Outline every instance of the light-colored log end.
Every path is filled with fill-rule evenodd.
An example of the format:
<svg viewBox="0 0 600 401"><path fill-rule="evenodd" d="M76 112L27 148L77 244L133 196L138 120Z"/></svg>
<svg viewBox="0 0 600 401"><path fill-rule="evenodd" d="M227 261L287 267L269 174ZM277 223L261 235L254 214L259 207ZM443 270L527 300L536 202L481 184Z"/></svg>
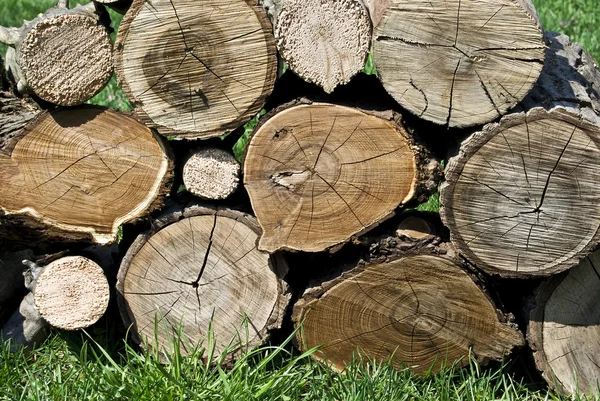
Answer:
<svg viewBox="0 0 600 401"><path fill-rule="evenodd" d="M34 295L35 304L41 316L52 326L67 330L75 330L88 327L97 322L103 315L107 309L109 298L109 288L108 283L101 267L89 259L80 256L61 258L48 265L39 277L35 286Z"/></svg>
<svg viewBox="0 0 600 401"><path fill-rule="evenodd" d="M321 0L285 0L279 12L274 29L278 50L291 69L306 81L319 85L328 93L332 92L336 86L349 82L352 77L363 69L370 48L372 27L368 11L360 0L325 1Z"/></svg>
<svg viewBox="0 0 600 401"><path fill-rule="evenodd" d="M44 19L32 27L22 41L19 48L19 63L28 89L44 100L58 105L69 106L80 104L88 100L99 92L109 80L113 71L112 43L105 27L99 24L94 17L78 14L62 14L52 18Z"/></svg>
<svg viewBox="0 0 600 401"><path fill-rule="evenodd" d="M235 192L239 183L239 179L240 165L232 155L224 150L211 148L201 150L190 157L186 163L183 170L183 180L187 190L191 193L202 198L214 200L225 199Z"/></svg>

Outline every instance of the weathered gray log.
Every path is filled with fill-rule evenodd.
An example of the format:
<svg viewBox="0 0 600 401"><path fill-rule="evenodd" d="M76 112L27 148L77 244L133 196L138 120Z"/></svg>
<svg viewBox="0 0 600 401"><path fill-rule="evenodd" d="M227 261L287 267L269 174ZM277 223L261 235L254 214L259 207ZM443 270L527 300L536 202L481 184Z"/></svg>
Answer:
<svg viewBox="0 0 600 401"><path fill-rule="evenodd" d="M600 252L596 251L584 259L566 274L553 277L541 285L537 292L535 307L531 312L528 330L528 342L534 352L534 358L536 365L551 388L566 394L588 395L592 398L600 389L600 353L598 349L598 338L600 338Z"/></svg>
<svg viewBox="0 0 600 401"><path fill-rule="evenodd" d="M221 135L241 126L261 109L267 96L272 92L277 70L276 48L271 26L264 9L251 0L206 0L194 2L179 0L135 0L120 24L115 51L115 66L117 77L142 120L163 134L183 138L207 138Z"/></svg>
<svg viewBox="0 0 600 401"><path fill-rule="evenodd" d="M600 73L594 60L578 45L571 43L566 36L549 33L546 37L549 46L547 62L538 82L527 99L519 106L521 111L505 116L500 122L488 125L464 141L457 156L449 161L446 171L446 182L441 189L441 217L450 230L452 240L462 254L478 267L490 273L511 277L526 276L545 276L561 272L577 264L579 260L593 250L600 240L600 188L597 184L600 171L600 127L599 104Z"/></svg>
<svg viewBox="0 0 600 401"><path fill-rule="evenodd" d="M259 228L254 217L234 210L209 208L193 205L181 211L170 212L153 222L152 230L139 235L124 257L119 271L117 285L120 312L126 327L132 327L133 340L163 354L172 354L172 335L181 335L180 349L183 355L191 351L189 346L214 347L215 359L227 351L227 359L235 358L240 350L255 347L267 341L272 330L280 328L291 295L287 285L281 278L287 273L287 264L280 254L269 255L256 249Z"/></svg>
<svg viewBox="0 0 600 401"><path fill-rule="evenodd" d="M71 9L67 9L67 1L61 1L55 6L31 21L25 21L21 28L10 28L0 27L0 42L8 44L6 67L20 94L32 93L44 100L55 104L67 106L81 104L95 95L104 87L110 78L113 70L112 47L108 29L109 25L108 15L104 7L93 3Z"/></svg>
<svg viewBox="0 0 600 401"><path fill-rule="evenodd" d="M421 118L446 127L465 127L488 123L503 115L525 97L536 81L542 69L545 50L541 25L531 0L492 0L468 1L452 0L428 2L419 0L391 0L374 32L373 47L373 58L380 80L387 91L400 105Z"/></svg>

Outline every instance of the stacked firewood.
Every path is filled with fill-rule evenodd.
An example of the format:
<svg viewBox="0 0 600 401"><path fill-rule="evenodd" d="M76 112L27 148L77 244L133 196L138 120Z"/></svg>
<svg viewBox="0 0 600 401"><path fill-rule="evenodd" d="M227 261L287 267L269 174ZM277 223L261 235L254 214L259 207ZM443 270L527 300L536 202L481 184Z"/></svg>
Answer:
<svg viewBox="0 0 600 401"><path fill-rule="evenodd" d="M470 354L482 363L503 358L527 343L544 378L560 392L597 391L600 369L599 334L600 253L594 253L600 239L600 71L591 56L565 36L543 31L531 0L369 0L290 0L257 2L242 0L165 0L101 1L70 8L65 0L20 28L0 28L0 41L9 45L0 80L0 294L4 312L2 336L16 347L39 344L48 325L71 331L91 326L105 314L113 288L123 322L138 343L169 353L173 335L183 335L182 352L211 341L217 353L227 350L233 359L238 351L264 343L289 320L298 328L297 345L302 350L323 346L313 356L342 372L355 352L420 373L456 362L468 365ZM129 113L83 104L105 87L113 71L135 110ZM231 153L232 141L252 117L259 118L245 146L241 160ZM125 13L113 46L107 6ZM419 212L421 202L440 200L439 214ZM368 58L376 65L377 77L361 73Z"/></svg>

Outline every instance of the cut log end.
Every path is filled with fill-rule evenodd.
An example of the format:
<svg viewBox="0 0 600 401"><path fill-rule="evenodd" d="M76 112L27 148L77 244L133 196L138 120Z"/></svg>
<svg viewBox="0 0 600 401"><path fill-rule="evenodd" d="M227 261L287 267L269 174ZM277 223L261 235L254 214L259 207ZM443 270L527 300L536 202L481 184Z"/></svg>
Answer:
<svg viewBox="0 0 600 401"><path fill-rule="evenodd" d="M428 2L393 0L384 12L381 20L374 33L374 62L384 87L402 106L421 118L449 127L466 127L489 122L504 114L527 95L541 73L545 55L545 47L542 31L536 16L529 11L534 8L529 0L518 2L511 0L486 0L475 3L457 0Z"/></svg>
<svg viewBox="0 0 600 401"><path fill-rule="evenodd" d="M280 249L319 252L345 242L392 216L396 208L412 198L418 185L417 157L404 130L394 122L349 107L320 103L287 106L270 118L266 117L250 139L244 164L244 184L249 194L253 209L264 232L258 247L270 252Z"/></svg>
<svg viewBox="0 0 600 401"><path fill-rule="evenodd" d="M133 323L138 342L147 339L149 347L162 351L170 349L172 336L180 331L182 336L181 351L184 355L190 352L189 346L215 347L215 357L226 351L232 358L240 348L252 347L262 344L268 339L271 329L280 327L289 296L286 285L277 277L287 269L282 257L275 255L271 256L256 249L257 227L251 216L229 210L215 210L197 207L161 219L155 226L155 231L141 235L125 256L119 274L117 288L121 295L119 299L122 316L127 326Z"/></svg>
<svg viewBox="0 0 600 401"><path fill-rule="evenodd" d="M318 345L324 345L314 355L317 359L325 360L338 370L343 371L358 351L364 357L383 362L388 360L397 368L410 368L421 375L431 368L434 372L457 361L459 366L468 365L470 352L481 362L501 359L515 347L523 345L524 341L518 329L504 322L492 302L463 270L448 260L435 256L421 255L396 260L389 263L371 265L356 273L352 271L320 286L309 289L295 307L293 318L297 326L302 322L302 331L297 335L301 350L307 350Z"/></svg>
<svg viewBox="0 0 600 401"><path fill-rule="evenodd" d="M490 273L511 277L524 276L543 276L557 273L572 267L598 243L600 219L600 191L595 178L600 172L600 149L598 142L600 126L584 119L576 110L557 107L549 111L539 108L533 109L527 113L512 114L476 133L463 144L459 155L449 162L446 172L447 184L441 190L441 217L450 230L452 241L464 256L480 268Z"/></svg>
<svg viewBox="0 0 600 401"><path fill-rule="evenodd" d="M537 366L550 386L564 393L597 395L599 390L598 379L600 375L600 353L598 349L598 340L600 333L600 253L596 252L583 260L563 277L556 277L541 286L538 292L536 307L532 312L528 333L528 340L534 351L534 358Z"/></svg>
<svg viewBox="0 0 600 401"><path fill-rule="evenodd" d="M240 166L236 159L229 153L223 150L217 149L203 149L190 157L186 163L183 170L183 182L188 192L205 199L214 200L225 199L234 193L238 187L239 179Z"/></svg>
<svg viewBox="0 0 600 401"><path fill-rule="evenodd" d="M112 43L106 28L91 16L67 13L50 18L43 19L31 28L20 44L19 49L19 64L23 72L27 87L43 100L59 105L69 106L83 103L98 93L108 83L113 71Z"/></svg>
<svg viewBox="0 0 600 401"><path fill-rule="evenodd" d="M237 128L258 112L273 88L277 67L276 47L269 22L264 9L245 0L236 0L225 3L217 0L194 2L179 0L157 0L149 8L144 0L135 0L120 25L116 48L116 70L119 80L144 122L157 128L162 134L188 138L204 138L217 136Z"/></svg>
<svg viewBox="0 0 600 401"><path fill-rule="evenodd" d="M78 256L62 258L46 266L37 280L34 290L34 298L35 304L41 316L52 326L67 330L75 330L88 327L97 322L104 314L107 308L109 299L109 288L108 283L101 267L92 261L83 257Z"/></svg>
<svg viewBox="0 0 600 401"><path fill-rule="evenodd" d="M103 244L115 241L119 225L142 217L159 203L169 186L171 163L168 151L159 136L127 114L116 112L93 106L83 106L73 109L58 109L40 114L12 141L6 150L10 156L0 153L0 183L4 190L0 192L0 210L4 224L12 219L43 234L60 237L64 232L69 239L84 239ZM26 222L22 217L30 218L36 221ZM46 232L44 226L54 233Z"/></svg>
<svg viewBox="0 0 600 401"><path fill-rule="evenodd" d="M328 93L332 92L336 86L349 82L352 77L363 69L370 48L371 34L371 24L367 10L360 0L323 1L318 0L284 0L276 20L275 33L280 54L294 72L307 81L319 85Z"/></svg>

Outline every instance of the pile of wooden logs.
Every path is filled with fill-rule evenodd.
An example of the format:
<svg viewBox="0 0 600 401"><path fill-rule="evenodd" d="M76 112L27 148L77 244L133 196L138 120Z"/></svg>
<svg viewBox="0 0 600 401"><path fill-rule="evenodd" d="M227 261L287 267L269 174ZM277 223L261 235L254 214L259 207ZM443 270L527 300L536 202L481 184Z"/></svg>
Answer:
<svg viewBox="0 0 600 401"><path fill-rule="evenodd" d="M2 336L16 347L40 343L48 325L67 330L89 327L103 317L112 297L136 342L166 354L177 343L185 355L193 346L209 347L234 359L242 350L265 343L276 329L298 326L297 345L301 350L322 346L313 356L342 372L356 353L421 373L454 363L468 365L470 354L481 363L504 358L516 347L530 346L537 367L551 386L564 393L598 391L600 318L600 209L600 74L591 56L566 36L544 31L530 0L335 0L292 0L256 2L243 0L105 0L70 8L65 0L20 28L0 28L0 41L9 45L0 80L0 293ZM103 88L114 70L135 111L131 113L82 104ZM242 126L263 109L267 110L251 133L240 165L230 150ZM113 47L106 5L125 13ZM439 196L439 214L414 210L421 202L435 203ZM377 77L360 73L371 50Z"/></svg>

